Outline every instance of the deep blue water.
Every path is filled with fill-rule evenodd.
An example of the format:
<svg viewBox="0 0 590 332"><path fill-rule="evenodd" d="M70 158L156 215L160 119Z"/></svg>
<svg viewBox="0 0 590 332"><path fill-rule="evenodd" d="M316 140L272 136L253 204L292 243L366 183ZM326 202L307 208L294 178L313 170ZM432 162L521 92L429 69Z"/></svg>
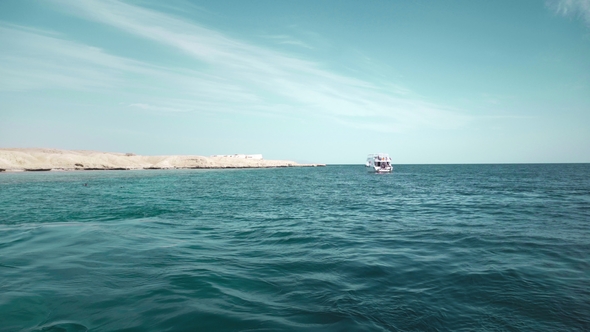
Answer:
<svg viewBox="0 0 590 332"><path fill-rule="evenodd" d="M0 331L432 331L590 331L590 164L543 165L398 165L393 174L368 174L363 166L228 170L104 171L0 174Z"/></svg>

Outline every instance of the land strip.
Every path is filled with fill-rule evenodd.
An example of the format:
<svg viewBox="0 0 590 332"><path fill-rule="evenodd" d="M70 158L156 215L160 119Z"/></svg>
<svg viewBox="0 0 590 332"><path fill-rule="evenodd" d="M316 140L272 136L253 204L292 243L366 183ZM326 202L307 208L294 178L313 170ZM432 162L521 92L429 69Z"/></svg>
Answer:
<svg viewBox="0 0 590 332"><path fill-rule="evenodd" d="M10 172L25 171L53 171L96 170L135 170L144 169L148 170L159 169L206 169L229 168L263 168L286 167L302 167L325 166L324 164L300 164L292 161L280 160L270 160L233 157L209 157L190 155L143 156L130 153L116 153L81 150L70 150L27 148L22 149L6 148L0 150L0 171Z"/></svg>

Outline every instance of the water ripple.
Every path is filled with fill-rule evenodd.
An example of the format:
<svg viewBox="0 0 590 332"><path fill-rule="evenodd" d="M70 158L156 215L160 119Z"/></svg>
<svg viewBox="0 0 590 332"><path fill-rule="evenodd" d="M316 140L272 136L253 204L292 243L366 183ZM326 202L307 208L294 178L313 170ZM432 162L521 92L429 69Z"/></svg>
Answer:
<svg viewBox="0 0 590 332"><path fill-rule="evenodd" d="M376 176L355 165L302 169L201 170L7 174L0 174L0 322L1 331L112 331L118 330L165 331L188 330L292 331L299 330L335 331L352 330L375 331L462 331L483 330L590 331L590 177L590 165L444 165L398 166L393 174Z"/></svg>

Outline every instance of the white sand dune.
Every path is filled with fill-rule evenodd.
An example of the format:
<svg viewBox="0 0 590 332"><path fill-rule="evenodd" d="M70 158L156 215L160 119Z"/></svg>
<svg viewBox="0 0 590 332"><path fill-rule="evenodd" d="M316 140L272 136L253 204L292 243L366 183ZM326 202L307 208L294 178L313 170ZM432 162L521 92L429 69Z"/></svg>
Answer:
<svg viewBox="0 0 590 332"><path fill-rule="evenodd" d="M188 155L144 156L129 154L91 151L83 150L70 150L27 148L18 149L13 148L0 149L0 171L30 171L53 170L84 170L143 169L173 169L196 168L257 168L280 167L309 166L324 166L320 164L299 164L292 161L251 159L224 157L208 157Z"/></svg>

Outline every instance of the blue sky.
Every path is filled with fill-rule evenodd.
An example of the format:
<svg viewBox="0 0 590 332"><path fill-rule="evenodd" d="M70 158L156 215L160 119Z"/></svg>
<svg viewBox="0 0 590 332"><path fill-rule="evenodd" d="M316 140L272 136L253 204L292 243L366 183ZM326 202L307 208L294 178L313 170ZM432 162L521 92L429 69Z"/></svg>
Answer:
<svg viewBox="0 0 590 332"><path fill-rule="evenodd" d="M158 154L198 154L262 153L266 158L329 163L363 163L368 153L388 152L396 163L473 163L590 162L590 0L454 1L273 1L156 1L4 0L0 2L0 147L44 147Z"/></svg>

